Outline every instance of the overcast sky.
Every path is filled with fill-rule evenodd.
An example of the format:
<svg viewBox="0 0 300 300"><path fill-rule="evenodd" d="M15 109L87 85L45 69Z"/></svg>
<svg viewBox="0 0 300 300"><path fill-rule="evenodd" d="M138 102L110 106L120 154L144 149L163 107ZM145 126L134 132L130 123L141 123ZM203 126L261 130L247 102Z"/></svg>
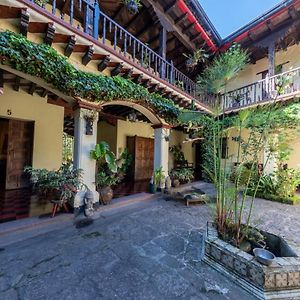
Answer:
<svg viewBox="0 0 300 300"><path fill-rule="evenodd" d="M218 31L222 38L224 38L253 19L260 15L282 1L276 0L198 0L206 12L208 16Z"/></svg>

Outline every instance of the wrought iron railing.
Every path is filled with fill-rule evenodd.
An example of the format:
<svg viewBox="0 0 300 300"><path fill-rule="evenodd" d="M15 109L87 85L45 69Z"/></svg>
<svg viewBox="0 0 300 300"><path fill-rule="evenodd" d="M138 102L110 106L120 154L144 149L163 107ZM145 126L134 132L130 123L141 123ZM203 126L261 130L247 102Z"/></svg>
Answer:
<svg viewBox="0 0 300 300"><path fill-rule="evenodd" d="M193 97L196 97L196 85L194 81L189 78L175 67L172 63L162 57L154 51L147 45L142 42L105 14L99 8L98 1L94 0L50 0L52 14L60 18L74 27L90 35L103 44L110 45L119 54L131 60L150 72L156 75L187 93ZM41 5L45 9L49 9L45 5ZM29 0L33 2L34 0Z"/></svg>
<svg viewBox="0 0 300 300"><path fill-rule="evenodd" d="M279 100L285 98L289 98L297 96L300 96L300 67L269 77L268 76L264 79L223 94L219 98L219 102L215 95L206 95L204 94L200 95L200 102L210 107L214 105L215 103L220 102L222 107L227 111L235 110L241 108L269 102L273 100Z"/></svg>

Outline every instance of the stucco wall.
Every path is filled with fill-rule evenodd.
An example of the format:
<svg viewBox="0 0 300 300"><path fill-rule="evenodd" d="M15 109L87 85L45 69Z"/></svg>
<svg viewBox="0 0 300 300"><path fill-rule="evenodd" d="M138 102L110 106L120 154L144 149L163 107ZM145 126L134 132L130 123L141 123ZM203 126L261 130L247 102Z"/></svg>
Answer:
<svg viewBox="0 0 300 300"><path fill-rule="evenodd" d="M185 159L190 163L194 163L195 159L195 149L196 148L192 147L192 143L182 143L185 139L187 136L187 134L186 134L181 131L175 130L171 130L170 138L170 142L169 143L170 147L175 145L179 145L179 143L182 147L182 150L184 154ZM170 152L169 155L169 170L173 168L174 166L174 161L173 156Z"/></svg>
<svg viewBox="0 0 300 300"><path fill-rule="evenodd" d="M117 125L115 126L110 124L105 121L101 121L98 123L97 136L97 142L105 141L109 144L111 151L113 151L115 154L117 150Z"/></svg>
<svg viewBox="0 0 300 300"><path fill-rule="evenodd" d="M40 168L54 169L59 167L62 162L62 140L63 131L64 109L62 107L46 103L46 98L42 98L35 94L33 96L21 90L18 93L8 86L5 86L4 93L0 98L0 117L8 118L12 118L31 121L35 121L34 130L33 167ZM8 117L7 110L11 110L11 116Z"/></svg>
<svg viewBox="0 0 300 300"><path fill-rule="evenodd" d="M257 61L256 64L248 64L246 68L241 72L240 72L238 76L229 83L227 90L232 90L250 84L254 82L262 79L262 74L256 74L262 72L268 69L268 58L264 58ZM300 66L300 45L294 45L290 47L285 51L280 51L276 52L275 63L277 65L284 64L282 70L283 72Z"/></svg>
<svg viewBox="0 0 300 300"><path fill-rule="evenodd" d="M295 133L295 137L289 144L291 148L292 152L288 161L287 160L288 167L299 169L300 169L300 135ZM236 162L237 161L238 143L233 141L232 138L238 136L238 133L236 129L231 129L228 133L228 159L227 161L228 167L232 167L235 161ZM249 134L250 133L243 129L242 134L242 138L246 141L248 140ZM259 155L260 159L260 163L263 163L263 152ZM293 136L293 134L290 135Z"/></svg>
<svg viewBox="0 0 300 300"><path fill-rule="evenodd" d="M131 122L122 120L118 120L117 135L117 154L120 155L127 146L127 136L134 136L136 135L141 137L152 138L154 139L154 130L149 123L137 122Z"/></svg>

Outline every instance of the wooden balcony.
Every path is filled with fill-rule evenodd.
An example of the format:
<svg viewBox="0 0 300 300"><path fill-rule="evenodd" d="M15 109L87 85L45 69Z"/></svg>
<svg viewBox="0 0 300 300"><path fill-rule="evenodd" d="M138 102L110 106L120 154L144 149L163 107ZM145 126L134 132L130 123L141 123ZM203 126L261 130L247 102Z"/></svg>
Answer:
<svg viewBox="0 0 300 300"><path fill-rule="evenodd" d="M41 33L45 33L45 42L51 45L53 43L65 43L66 47L64 52L66 56L70 56L72 52L85 52L82 61L85 66L92 60L99 60L98 70L103 71L109 67L111 76L119 75L129 78L138 83L142 84L152 92L160 92L172 99L181 106L186 107L190 106L193 100L196 100L196 108L209 112L209 108L198 101L196 93L196 85L194 81L189 78L175 67L171 61L166 60L148 46L143 43L105 14L99 8L98 1L90 0L50 0L47 5L40 6L32 0L5 0L9 5L16 6L30 12L30 19L27 24L29 32ZM21 28L24 17L22 11L21 18ZM25 27L22 31L26 31Z"/></svg>
<svg viewBox="0 0 300 300"><path fill-rule="evenodd" d="M226 113L237 111L245 108L288 100L298 97L300 97L300 67L275 75L242 87L221 95L221 104ZM206 95L202 94L200 97L202 102L211 107L216 103L217 97L213 95Z"/></svg>

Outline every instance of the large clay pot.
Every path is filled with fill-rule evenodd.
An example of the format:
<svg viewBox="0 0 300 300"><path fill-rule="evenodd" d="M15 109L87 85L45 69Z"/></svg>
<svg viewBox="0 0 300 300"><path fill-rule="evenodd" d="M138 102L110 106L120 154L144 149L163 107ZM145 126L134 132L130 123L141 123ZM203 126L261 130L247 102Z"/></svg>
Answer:
<svg viewBox="0 0 300 300"><path fill-rule="evenodd" d="M104 187L100 189L99 190L100 202L104 205L110 204L108 203L111 201L113 197L113 189L112 191L111 187Z"/></svg>
<svg viewBox="0 0 300 300"><path fill-rule="evenodd" d="M180 183L181 182L177 179L173 179L172 183L173 187L177 188L178 186L179 188Z"/></svg>

